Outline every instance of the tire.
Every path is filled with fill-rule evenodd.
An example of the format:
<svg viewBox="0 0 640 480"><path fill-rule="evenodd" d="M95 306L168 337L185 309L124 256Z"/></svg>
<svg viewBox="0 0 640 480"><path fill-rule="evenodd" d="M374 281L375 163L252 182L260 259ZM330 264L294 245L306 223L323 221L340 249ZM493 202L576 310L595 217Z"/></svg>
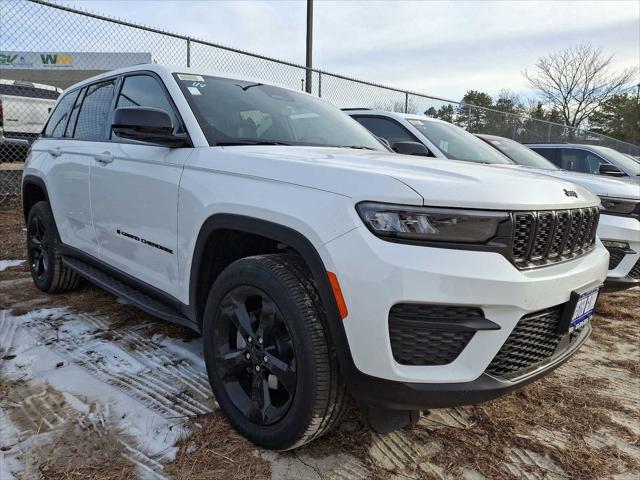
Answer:
<svg viewBox="0 0 640 480"><path fill-rule="evenodd" d="M61 293L75 289L79 282L79 276L73 271L63 264L59 250L60 241L54 219L48 201L39 201L29 211L27 222L27 252L30 270L34 282L38 289L48 293Z"/></svg>
<svg viewBox="0 0 640 480"><path fill-rule="evenodd" d="M295 255L276 254L244 258L233 263L222 272L211 288L204 313L204 353L210 382L219 405L235 429L255 444L269 449L284 450L296 448L323 435L339 422L349 404L349 398L339 373L336 359L332 353L325 327L326 316L323 310L314 284L305 264Z"/></svg>

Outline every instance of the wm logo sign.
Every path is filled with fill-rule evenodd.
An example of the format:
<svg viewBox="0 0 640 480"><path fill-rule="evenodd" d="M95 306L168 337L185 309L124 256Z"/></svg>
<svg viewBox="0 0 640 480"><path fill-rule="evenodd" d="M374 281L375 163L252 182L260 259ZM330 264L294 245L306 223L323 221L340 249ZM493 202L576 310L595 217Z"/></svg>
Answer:
<svg viewBox="0 0 640 480"><path fill-rule="evenodd" d="M46 65L71 65L73 62L73 56L70 54L42 54L40 55L42 63Z"/></svg>

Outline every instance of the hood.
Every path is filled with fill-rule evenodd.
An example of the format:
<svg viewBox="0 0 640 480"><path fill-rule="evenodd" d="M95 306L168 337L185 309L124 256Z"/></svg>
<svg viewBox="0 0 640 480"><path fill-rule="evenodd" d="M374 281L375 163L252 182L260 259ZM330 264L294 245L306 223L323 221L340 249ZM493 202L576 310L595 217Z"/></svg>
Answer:
<svg viewBox="0 0 640 480"><path fill-rule="evenodd" d="M498 166L372 151L329 147L267 146L235 146L231 147L210 147L225 149L225 167L236 172L320 189L351 197L357 200L387 201L384 189L397 190L398 185L390 185L388 180L394 180L421 197L423 205L502 210L524 210L574 208L597 205L600 200L587 190L568 181L517 169Z"/></svg>
<svg viewBox="0 0 640 480"><path fill-rule="evenodd" d="M518 165L504 165L509 168L521 168L528 171L546 175L572 182L585 188L596 195L623 198L636 199L640 199L640 186L637 181L625 178L619 178L562 170L552 170L526 167Z"/></svg>

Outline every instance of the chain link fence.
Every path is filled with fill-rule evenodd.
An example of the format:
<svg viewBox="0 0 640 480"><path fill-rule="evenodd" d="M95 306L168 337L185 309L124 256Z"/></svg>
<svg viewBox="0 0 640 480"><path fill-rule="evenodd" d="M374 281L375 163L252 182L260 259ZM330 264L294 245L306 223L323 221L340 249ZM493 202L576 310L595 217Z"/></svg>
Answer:
<svg viewBox="0 0 640 480"><path fill-rule="evenodd" d="M127 22L43 0L0 0L0 202L9 198L17 198L20 182L20 166L26 156L29 146L39 134L60 92L72 84L99 73L124 66L152 62L218 72L223 75L249 77L295 89L304 89L306 70L304 66L181 35ZM314 69L311 76L311 92L341 108L351 107L380 109L411 113L438 112L438 116L472 131L506 136L522 142L579 142L609 146L625 153L640 155L640 147L590 132L519 115L464 104L424 94L389 87L332 73Z"/></svg>

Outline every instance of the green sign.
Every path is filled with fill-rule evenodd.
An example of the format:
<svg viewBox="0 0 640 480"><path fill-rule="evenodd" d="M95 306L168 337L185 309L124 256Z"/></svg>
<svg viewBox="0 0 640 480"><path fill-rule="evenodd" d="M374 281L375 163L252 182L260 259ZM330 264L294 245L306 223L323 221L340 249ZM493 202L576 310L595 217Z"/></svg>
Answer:
<svg viewBox="0 0 640 480"><path fill-rule="evenodd" d="M0 65L11 65L15 61L18 56L16 53L16 55L4 54L0 53Z"/></svg>

